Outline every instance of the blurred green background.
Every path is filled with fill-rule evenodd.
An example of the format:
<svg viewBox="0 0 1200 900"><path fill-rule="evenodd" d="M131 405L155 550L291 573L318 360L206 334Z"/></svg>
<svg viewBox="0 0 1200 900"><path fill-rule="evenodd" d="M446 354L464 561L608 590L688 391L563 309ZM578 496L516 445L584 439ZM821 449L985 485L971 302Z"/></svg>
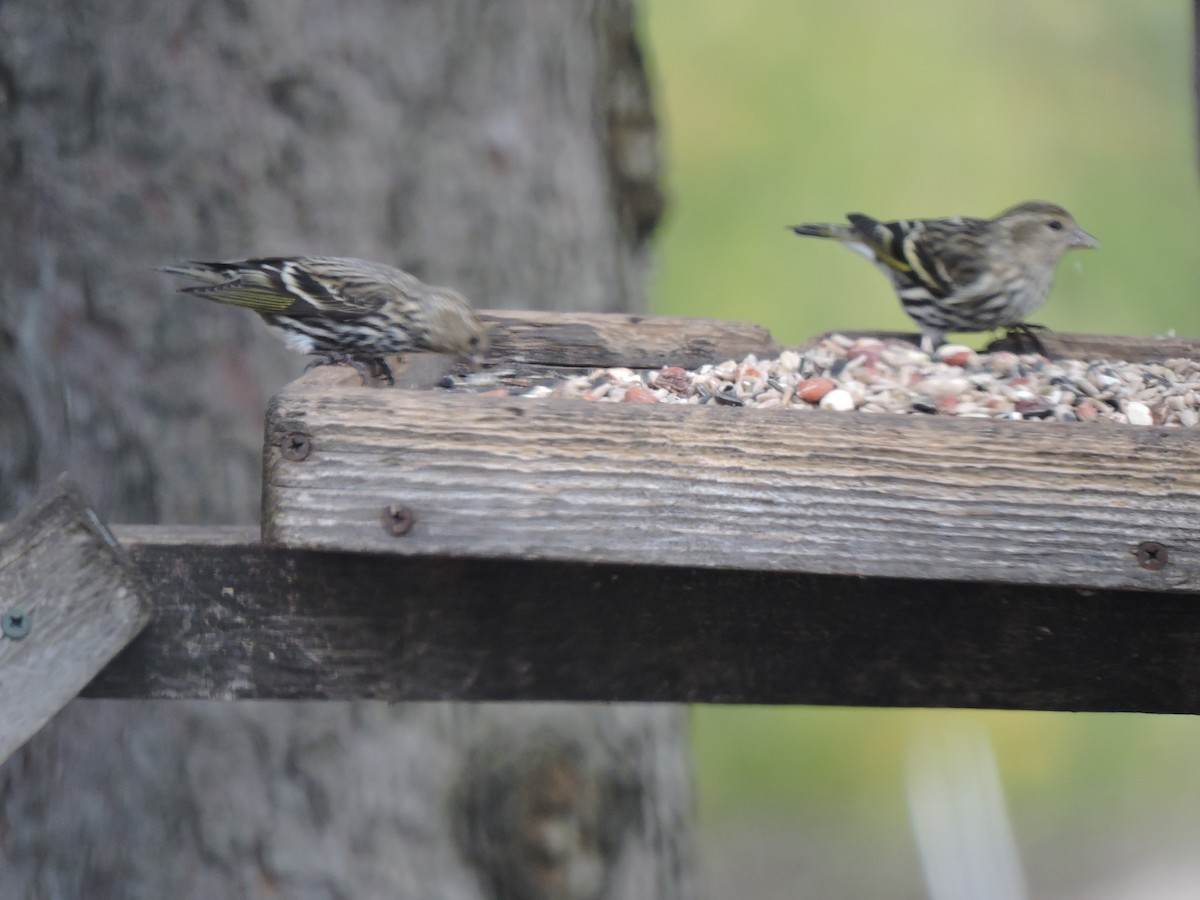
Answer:
<svg viewBox="0 0 1200 900"><path fill-rule="evenodd" d="M912 329L883 277L862 259L834 245L795 237L784 226L803 221L835 221L851 210L888 218L991 214L1034 197L1064 204L1102 243L1102 250L1068 255L1039 321L1061 331L1199 335L1200 191L1191 86L1191 9L1183 0L1016 0L990 4L947 0L642 0L643 37L655 71L664 129L670 210L659 239L654 311L760 321L786 344L834 328ZM705 864L715 872L718 898L735 887L744 896L924 896L904 802L903 756L913 734L962 722L981 723L993 739L1023 857L1037 896L1148 897L1147 873L1175 868L1179 890L1154 897L1200 896L1200 871L1190 868L1200 842L1200 719L1144 716L709 707L693 713Z"/></svg>
<svg viewBox="0 0 1200 900"><path fill-rule="evenodd" d="M850 210L887 218L961 214L990 216L1024 199L1045 199L1064 204L1103 244L1102 251L1068 256L1042 318L1056 330L1200 333L1195 290L1200 274L1200 213L1191 93L1189 4L1176 0L1139 3L1122 0L1011 0L1003 3L861 0L644 0L643 13L665 127L670 212L660 237L654 306L661 312L752 319L769 325L780 340L793 343L828 328L911 328L885 280L869 264L838 247L794 236L784 226L803 221L838 221Z"/></svg>

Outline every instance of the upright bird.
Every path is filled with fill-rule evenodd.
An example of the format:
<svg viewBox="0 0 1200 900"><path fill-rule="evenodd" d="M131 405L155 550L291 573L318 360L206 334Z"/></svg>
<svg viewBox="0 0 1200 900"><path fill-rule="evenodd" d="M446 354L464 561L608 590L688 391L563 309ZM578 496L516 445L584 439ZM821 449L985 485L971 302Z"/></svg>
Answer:
<svg viewBox="0 0 1200 900"><path fill-rule="evenodd" d="M905 310L922 330L922 348L931 353L948 332L979 332L1003 327L1029 329L1025 318L1042 305L1049 293L1058 262L1070 248L1098 248L1096 239L1081 229L1064 207L1042 201L1029 201L1008 209L993 219L959 217L883 222L855 212L846 216L850 224L809 224L790 226L797 234L834 239L872 260L889 278Z"/></svg>
<svg viewBox="0 0 1200 900"><path fill-rule="evenodd" d="M349 258L325 257L255 258L228 262L191 261L164 267L160 271L195 279L202 284L180 288L182 292L255 311L282 336L290 349L323 357L318 363L348 362L368 381L376 373L393 385L394 377L384 358L388 354L421 351L451 354L478 366L487 350L487 333L468 301L454 290L426 285L414 276L388 265Z"/></svg>

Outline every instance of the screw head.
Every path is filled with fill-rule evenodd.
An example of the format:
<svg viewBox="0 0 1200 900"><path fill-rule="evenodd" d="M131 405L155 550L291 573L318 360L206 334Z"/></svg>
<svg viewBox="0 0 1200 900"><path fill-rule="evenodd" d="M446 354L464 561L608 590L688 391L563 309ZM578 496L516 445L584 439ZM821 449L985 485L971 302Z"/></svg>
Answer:
<svg viewBox="0 0 1200 900"><path fill-rule="evenodd" d="M1139 565L1143 568L1151 571L1162 570L1168 563L1168 552L1166 547L1160 543L1152 541L1147 541L1139 544L1134 552Z"/></svg>
<svg viewBox="0 0 1200 900"><path fill-rule="evenodd" d="M32 622L30 613L20 608L12 608L0 615L0 633L12 640L20 640L29 634Z"/></svg>
<svg viewBox="0 0 1200 900"><path fill-rule="evenodd" d="M311 450L311 442L308 436L299 432L287 432L280 440L280 450L283 458L290 461L302 461L308 456Z"/></svg>
<svg viewBox="0 0 1200 900"><path fill-rule="evenodd" d="M398 504L392 504L383 508L382 519L385 530L396 536L404 536L410 532L415 522L415 515L409 507Z"/></svg>

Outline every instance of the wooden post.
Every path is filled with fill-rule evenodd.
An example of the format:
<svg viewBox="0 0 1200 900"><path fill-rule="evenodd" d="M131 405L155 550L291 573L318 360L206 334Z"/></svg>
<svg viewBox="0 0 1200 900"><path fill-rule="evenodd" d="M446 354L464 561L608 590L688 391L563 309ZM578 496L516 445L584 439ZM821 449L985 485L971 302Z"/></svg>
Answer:
<svg viewBox="0 0 1200 900"><path fill-rule="evenodd" d="M0 533L0 628L0 763L15 751L66 704L150 622L150 607L144 585L132 563L71 482L65 478Z"/></svg>

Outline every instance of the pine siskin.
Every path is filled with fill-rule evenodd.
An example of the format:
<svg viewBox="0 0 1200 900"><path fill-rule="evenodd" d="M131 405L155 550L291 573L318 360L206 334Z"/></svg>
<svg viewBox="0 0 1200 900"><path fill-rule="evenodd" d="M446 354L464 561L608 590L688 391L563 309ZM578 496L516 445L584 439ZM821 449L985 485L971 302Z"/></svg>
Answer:
<svg viewBox="0 0 1200 900"><path fill-rule="evenodd" d="M391 266L356 259L331 257L255 258L228 262L186 262L160 269L167 273L193 278L204 283L179 289L183 292L256 311L267 324L279 329L290 349L322 357L317 363L350 362L369 382L373 369L392 385L395 379L383 356L389 354L418 351L452 354L479 366L487 349L487 333L468 301L454 290L426 285L415 277Z"/></svg>
<svg viewBox="0 0 1200 900"><path fill-rule="evenodd" d="M978 332L1003 327L1028 331L1025 319L1046 300L1057 264L1068 249L1099 247L1096 239L1081 229L1066 209L1048 202L1032 201L1010 208L992 220L960 217L882 222L861 214L848 214L849 224L810 224L790 226L799 235L832 238L872 260L890 279L907 313L915 320L922 332L922 348L931 353L947 332Z"/></svg>

